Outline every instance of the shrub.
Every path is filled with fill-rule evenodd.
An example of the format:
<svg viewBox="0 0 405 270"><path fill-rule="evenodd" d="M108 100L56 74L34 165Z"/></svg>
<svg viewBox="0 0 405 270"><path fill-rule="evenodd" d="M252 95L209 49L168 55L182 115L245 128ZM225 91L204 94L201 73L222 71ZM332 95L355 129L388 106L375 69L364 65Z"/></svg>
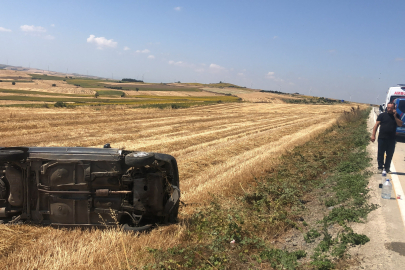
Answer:
<svg viewBox="0 0 405 270"><path fill-rule="evenodd" d="M13 82L12 81L12 85L15 85L17 83Z"/></svg>
<svg viewBox="0 0 405 270"><path fill-rule="evenodd" d="M67 107L66 103L62 102L63 101L59 101L55 103L54 106L55 107L64 108L62 107Z"/></svg>
<svg viewBox="0 0 405 270"><path fill-rule="evenodd" d="M52 84L52 87L56 87L56 84Z"/></svg>

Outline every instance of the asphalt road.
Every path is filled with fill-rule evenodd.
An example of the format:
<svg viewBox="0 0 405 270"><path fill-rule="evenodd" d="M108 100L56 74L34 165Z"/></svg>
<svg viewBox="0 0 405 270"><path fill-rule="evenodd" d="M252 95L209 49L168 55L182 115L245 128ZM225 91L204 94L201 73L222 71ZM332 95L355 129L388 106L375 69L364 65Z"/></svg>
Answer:
<svg viewBox="0 0 405 270"><path fill-rule="evenodd" d="M367 221L364 223L357 223L352 226L355 232L366 234L371 240L363 246L352 248L350 252L353 258L360 261L360 265L353 266L351 269L405 269L405 195L403 191L405 188L405 139L397 142L395 151L391 167L392 173L388 175L393 183L393 190L391 199L381 199L381 188L378 187L382 180L382 176L377 173L377 142L368 144L368 151L373 159L371 169L375 173L370 179L369 185L370 191L370 203L378 204L380 207L369 214ZM379 110L371 111L368 123L368 128L371 133ZM396 198L397 195L401 195L401 199Z"/></svg>

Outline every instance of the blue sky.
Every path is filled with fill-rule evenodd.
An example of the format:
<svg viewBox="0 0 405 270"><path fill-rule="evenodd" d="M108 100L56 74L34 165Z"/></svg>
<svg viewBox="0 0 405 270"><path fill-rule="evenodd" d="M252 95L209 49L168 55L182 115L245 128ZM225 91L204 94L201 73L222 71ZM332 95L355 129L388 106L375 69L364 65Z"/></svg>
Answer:
<svg viewBox="0 0 405 270"><path fill-rule="evenodd" d="M222 81L253 88L305 94L370 103L382 103L388 87L405 82L404 74L405 62L405 15L405 1L287 1L210 1L100 1L2 1L0 21L0 64L7 64L59 71L93 75L117 79L126 78L143 79L147 82L190 82L213 83Z"/></svg>

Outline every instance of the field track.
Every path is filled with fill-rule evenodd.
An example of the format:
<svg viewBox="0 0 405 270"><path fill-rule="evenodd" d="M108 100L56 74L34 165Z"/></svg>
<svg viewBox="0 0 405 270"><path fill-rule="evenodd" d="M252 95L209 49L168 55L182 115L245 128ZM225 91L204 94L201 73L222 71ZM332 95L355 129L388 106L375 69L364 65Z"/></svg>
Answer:
<svg viewBox="0 0 405 270"><path fill-rule="evenodd" d="M283 152L305 142L334 124L343 111L348 111L352 108L348 105L300 105L255 103L229 103L210 106L176 110L164 109L130 109L123 107L114 107L63 109L37 109L1 108L0 135L1 146L78 146L101 147L106 143L111 143L111 147L167 153L173 155L178 161L180 176L181 200L190 206L181 208L180 218L185 219L194 209L193 203L200 205L210 198L209 194L226 195L239 192L256 177L262 175L276 165L277 159ZM140 235L130 235L117 231L98 231L60 230L22 225L13 227L0 226L0 262L6 269L102 269L101 264L107 269L128 268L127 263L138 266L150 261L145 248L167 248L176 244L184 231L184 225L177 224L157 229L148 234ZM126 251L130 259L124 257Z"/></svg>

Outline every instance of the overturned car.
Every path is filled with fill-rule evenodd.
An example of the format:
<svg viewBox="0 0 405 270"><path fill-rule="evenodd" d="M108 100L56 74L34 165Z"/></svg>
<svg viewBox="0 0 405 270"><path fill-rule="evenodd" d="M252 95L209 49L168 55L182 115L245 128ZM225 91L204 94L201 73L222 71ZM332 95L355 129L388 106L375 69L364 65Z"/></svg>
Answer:
<svg viewBox="0 0 405 270"><path fill-rule="evenodd" d="M70 147L14 147L0 148L0 220L13 223L22 221L59 227L105 227L122 224L124 229L138 231L148 229L155 223L175 222L178 214L180 192L179 187L179 177L177 163L174 157L165 154L123 150L111 148L104 148Z"/></svg>

